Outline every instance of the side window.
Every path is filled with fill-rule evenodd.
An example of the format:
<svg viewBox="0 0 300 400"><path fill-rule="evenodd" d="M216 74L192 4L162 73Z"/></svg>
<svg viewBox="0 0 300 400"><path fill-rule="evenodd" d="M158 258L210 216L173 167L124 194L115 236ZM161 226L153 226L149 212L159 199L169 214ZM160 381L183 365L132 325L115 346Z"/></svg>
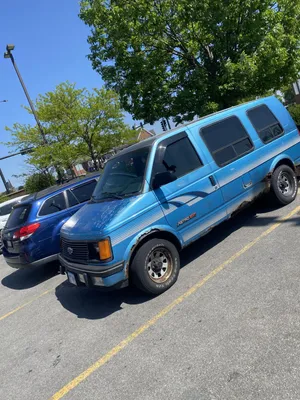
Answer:
<svg viewBox="0 0 300 400"><path fill-rule="evenodd" d="M78 201L70 190L68 190L66 191L69 205L69 207L72 207L79 204L79 202Z"/></svg>
<svg viewBox="0 0 300 400"><path fill-rule="evenodd" d="M274 115L266 105L262 105L251 109L247 113L248 117L257 132L263 143L268 143L274 140L282 135L284 131L282 127L279 122Z"/></svg>
<svg viewBox="0 0 300 400"><path fill-rule="evenodd" d="M201 129L200 133L209 150L218 166L224 166L250 152L253 151L254 147L252 142L246 130L238 118L235 115Z"/></svg>
<svg viewBox="0 0 300 400"><path fill-rule="evenodd" d="M45 201L41 209L40 210L39 215L42 216L52 214L60 211L66 209L66 204L65 199L63 193L60 193L56 195L52 197L51 197Z"/></svg>
<svg viewBox="0 0 300 400"><path fill-rule="evenodd" d="M96 185L96 180L93 180L85 184L83 184L72 189L71 190L71 191L79 202L80 203L86 202L86 201L90 200L91 197Z"/></svg>
<svg viewBox="0 0 300 400"><path fill-rule="evenodd" d="M185 137L175 142L168 145L165 152L164 157L162 164L158 167L158 172L164 172L168 171L173 172L177 179L196 169L197 169L203 165L190 141L187 137Z"/></svg>

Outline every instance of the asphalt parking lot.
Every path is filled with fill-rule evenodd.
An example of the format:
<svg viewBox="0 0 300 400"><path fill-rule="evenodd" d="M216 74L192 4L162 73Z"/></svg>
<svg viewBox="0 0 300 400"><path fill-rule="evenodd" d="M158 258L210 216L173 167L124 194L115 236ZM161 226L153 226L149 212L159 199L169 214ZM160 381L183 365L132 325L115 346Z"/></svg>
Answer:
<svg viewBox="0 0 300 400"><path fill-rule="evenodd" d="M54 268L16 271L7 266L1 255L0 264L0 399L100 399L105 400L152 399L300 399L300 295L299 241L300 223L300 195L290 206L275 209L260 201L231 220L214 229L211 233L185 250L181 255L183 264L177 284L160 297L152 298L131 288L109 293L79 289L68 284L64 276L57 275Z"/></svg>

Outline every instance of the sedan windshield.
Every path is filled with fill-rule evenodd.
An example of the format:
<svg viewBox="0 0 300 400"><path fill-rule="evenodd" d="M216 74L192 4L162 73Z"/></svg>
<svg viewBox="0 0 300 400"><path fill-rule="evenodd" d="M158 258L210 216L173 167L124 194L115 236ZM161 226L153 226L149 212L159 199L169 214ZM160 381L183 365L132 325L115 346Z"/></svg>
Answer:
<svg viewBox="0 0 300 400"><path fill-rule="evenodd" d="M110 160L105 167L104 172L95 189L92 200L96 201L106 199L118 199L136 194L142 190L144 179L146 165L149 152L149 148L145 147L134 151L132 151L116 157Z"/></svg>

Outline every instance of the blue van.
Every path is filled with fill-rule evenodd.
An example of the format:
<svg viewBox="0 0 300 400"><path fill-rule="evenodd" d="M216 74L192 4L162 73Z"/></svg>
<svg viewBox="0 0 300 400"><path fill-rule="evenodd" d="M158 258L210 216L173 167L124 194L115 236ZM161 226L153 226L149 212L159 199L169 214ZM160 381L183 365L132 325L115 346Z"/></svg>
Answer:
<svg viewBox="0 0 300 400"><path fill-rule="evenodd" d="M91 201L68 220L61 229L62 248L60 256L61 272L66 272L70 282L76 286L121 288L127 285L129 280L142 290L154 294L160 294L173 285L177 279L180 268L179 251L205 234L218 224L229 218L242 207L263 193L270 192L278 204L284 205L293 201L297 195L297 173L300 162L300 136L295 124L285 107L274 97L268 97L219 112L131 146L109 160L93 194Z"/></svg>
<svg viewBox="0 0 300 400"><path fill-rule="evenodd" d="M49 263L57 260L60 249L60 229L63 224L90 199L95 188L100 174L99 172L83 178L77 178L63 185L53 186L32 195L27 196L13 208L2 232L3 248L3 255L7 264L14 268L28 268Z"/></svg>

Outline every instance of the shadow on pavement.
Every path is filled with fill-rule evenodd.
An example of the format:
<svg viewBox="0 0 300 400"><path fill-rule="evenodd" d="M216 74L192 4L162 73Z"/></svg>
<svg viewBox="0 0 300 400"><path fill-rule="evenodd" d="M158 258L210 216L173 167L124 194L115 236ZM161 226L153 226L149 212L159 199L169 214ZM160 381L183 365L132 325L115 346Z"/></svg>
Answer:
<svg viewBox="0 0 300 400"><path fill-rule="evenodd" d="M11 289L20 290L28 289L38 285L39 284L48 280L57 275L58 271L58 265L53 263L54 264L49 264L37 267L16 270L1 280L2 285Z"/></svg>
<svg viewBox="0 0 300 400"><path fill-rule="evenodd" d="M66 281L57 287L55 292L58 300L64 308L81 318L92 319L102 319L122 309L122 303L131 304L138 304L150 301L153 297L145 294L131 287L117 291L109 292L103 292L96 290L74 287ZM271 206L266 200L262 199L244 210L231 219L221 224L204 237L187 247L181 254L181 262L183 267L220 243L234 232L246 226L267 226L280 221L280 217L272 216L261 216L257 217L257 214L264 214L278 209L278 206ZM298 225L300 222L300 218L296 216L288 220L289 222L293 221Z"/></svg>
<svg viewBox="0 0 300 400"><path fill-rule="evenodd" d="M138 291L136 288L130 287L114 291L106 292L102 292L96 289L78 288L72 285L67 281L65 281L56 288L55 293L57 298L64 308L81 318L90 319L102 319L122 309L122 303L131 304L140 304L150 300L154 297Z"/></svg>

